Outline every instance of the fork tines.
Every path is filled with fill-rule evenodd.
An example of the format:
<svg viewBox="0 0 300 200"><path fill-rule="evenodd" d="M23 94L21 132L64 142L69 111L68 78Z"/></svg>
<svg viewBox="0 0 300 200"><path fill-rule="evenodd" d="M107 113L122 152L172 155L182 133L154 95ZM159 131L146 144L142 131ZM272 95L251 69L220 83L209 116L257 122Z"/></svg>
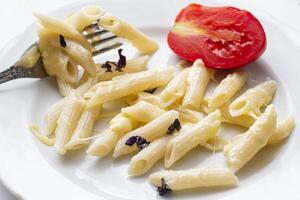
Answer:
<svg viewBox="0 0 300 200"><path fill-rule="evenodd" d="M92 55L94 56L98 55L110 50L115 49L121 46L122 44L117 36L108 31L104 29L99 27L97 22L95 22L90 25L84 28L83 32L82 32L85 37L88 41L94 48Z"/></svg>

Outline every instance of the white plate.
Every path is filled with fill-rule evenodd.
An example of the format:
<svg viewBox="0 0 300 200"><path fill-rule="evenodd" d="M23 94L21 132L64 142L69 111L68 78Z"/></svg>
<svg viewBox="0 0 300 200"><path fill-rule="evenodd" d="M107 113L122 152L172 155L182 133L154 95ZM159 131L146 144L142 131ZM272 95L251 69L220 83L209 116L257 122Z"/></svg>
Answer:
<svg viewBox="0 0 300 200"><path fill-rule="evenodd" d="M105 199L109 200L126 199L142 200L160 199L155 190L147 181L147 177L133 178L127 178L128 157L117 160L106 158L102 160L85 155L84 151L71 152L64 157L59 156L53 149L39 143L28 130L28 125L33 122L42 123L46 108L60 98L53 80L19 80L0 85L0 131L0 177L7 187L20 197L29 200L46 200L61 199L82 200ZM172 194L172 199L239 199L300 199L299 188L300 182L300 149L298 145L300 128L296 127L291 137L284 143L278 146L265 148L237 174L240 180L239 187L227 189L198 189ZM266 31L268 40L268 46L266 51L258 61L244 68L252 73L252 82L262 81L268 76L276 80L278 84L278 90L274 102L281 118L285 117L294 112L297 122L300 117L299 109L300 89L298 75L300 71L299 65L300 47L300 41L294 32L257 9L241 4L217 1L213 3L207 0L200 3L211 5L233 5L250 10L260 19ZM165 37L173 22L174 18L180 9L188 4L189 0L179 1L142 1L134 0L125 1L108 1L86 2L82 4L75 4L62 8L50 14L61 17L88 4L96 4L130 22L160 42L161 48L151 60L150 66L161 67L176 63L178 59L167 47ZM5 49L1 51L0 58L1 70L13 63L20 55L26 47L36 39L35 26L32 25L16 38L8 43ZM221 154L214 155L200 148L191 153L177 164L174 169L181 169L211 165L220 165ZM136 54L131 48L124 47L126 56ZM161 170L161 163L151 171Z"/></svg>

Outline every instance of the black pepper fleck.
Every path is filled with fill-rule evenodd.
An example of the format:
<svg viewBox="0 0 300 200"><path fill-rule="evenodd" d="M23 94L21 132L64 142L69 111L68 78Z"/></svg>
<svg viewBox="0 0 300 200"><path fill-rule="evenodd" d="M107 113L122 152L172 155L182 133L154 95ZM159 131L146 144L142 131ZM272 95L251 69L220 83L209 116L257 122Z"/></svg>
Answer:
<svg viewBox="0 0 300 200"><path fill-rule="evenodd" d="M132 136L127 139L125 144L129 146L133 146L135 143L140 150L141 150L148 146L151 143L144 138L139 136Z"/></svg>
<svg viewBox="0 0 300 200"><path fill-rule="evenodd" d="M168 189L168 185L165 183L165 179L163 178L161 178L161 186L159 186L158 185L157 190L160 196L162 196L172 191L169 187Z"/></svg>
<svg viewBox="0 0 300 200"><path fill-rule="evenodd" d="M65 48L67 45L65 39L63 35L59 35L59 37L60 45Z"/></svg>
<svg viewBox="0 0 300 200"><path fill-rule="evenodd" d="M179 120L180 119L175 119L174 121L169 127L167 131L167 135L168 133L169 135L173 133L176 129L178 132L181 128L181 124Z"/></svg>

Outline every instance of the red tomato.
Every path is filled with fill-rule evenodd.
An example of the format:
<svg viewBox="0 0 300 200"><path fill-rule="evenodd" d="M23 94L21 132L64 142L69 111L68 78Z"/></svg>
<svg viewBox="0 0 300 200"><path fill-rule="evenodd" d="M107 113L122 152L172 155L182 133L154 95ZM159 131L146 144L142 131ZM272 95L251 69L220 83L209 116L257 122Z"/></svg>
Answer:
<svg viewBox="0 0 300 200"><path fill-rule="evenodd" d="M259 21L248 11L232 7L208 7L197 4L191 4L179 12L172 30L168 33L168 43L171 49L182 58L192 62L199 58L202 59L206 66L212 68L227 69L238 68L257 59L264 51L266 46L266 36L263 28Z"/></svg>

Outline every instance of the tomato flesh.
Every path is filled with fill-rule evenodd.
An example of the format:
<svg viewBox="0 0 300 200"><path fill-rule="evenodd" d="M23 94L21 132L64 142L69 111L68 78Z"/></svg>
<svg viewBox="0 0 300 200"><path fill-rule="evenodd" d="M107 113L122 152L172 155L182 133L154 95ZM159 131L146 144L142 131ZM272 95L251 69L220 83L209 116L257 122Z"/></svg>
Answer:
<svg viewBox="0 0 300 200"><path fill-rule="evenodd" d="M174 26L168 35L168 44L173 51L181 57L192 62L199 58L202 59L206 66L211 68L230 69L240 67L255 60L264 52L266 45L266 36L262 26L258 20L248 11L232 7L207 7L197 4L192 4L181 10L181 11L176 18Z"/></svg>

